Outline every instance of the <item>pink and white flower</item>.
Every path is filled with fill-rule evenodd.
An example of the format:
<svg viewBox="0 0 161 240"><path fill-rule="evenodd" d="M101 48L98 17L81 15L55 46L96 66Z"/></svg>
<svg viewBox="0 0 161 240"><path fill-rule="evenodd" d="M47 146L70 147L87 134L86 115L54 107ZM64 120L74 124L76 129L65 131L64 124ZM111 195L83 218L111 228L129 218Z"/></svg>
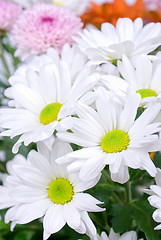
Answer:
<svg viewBox="0 0 161 240"><path fill-rule="evenodd" d="M11 30L13 25L19 16L21 12L21 8L17 4L9 2L4 1L0 1L0 31L9 31Z"/></svg>
<svg viewBox="0 0 161 240"><path fill-rule="evenodd" d="M52 47L60 50L66 42L67 43L72 44L73 42L72 36L77 35L77 32L80 31L83 25L80 18L76 17L75 13L74 13L67 9L63 7L59 7L52 4L39 3L35 5L31 8L25 10L13 27L12 34L12 39L17 45L17 49L14 56L21 56L23 60L30 56L34 54L38 54L45 53L49 47Z"/></svg>

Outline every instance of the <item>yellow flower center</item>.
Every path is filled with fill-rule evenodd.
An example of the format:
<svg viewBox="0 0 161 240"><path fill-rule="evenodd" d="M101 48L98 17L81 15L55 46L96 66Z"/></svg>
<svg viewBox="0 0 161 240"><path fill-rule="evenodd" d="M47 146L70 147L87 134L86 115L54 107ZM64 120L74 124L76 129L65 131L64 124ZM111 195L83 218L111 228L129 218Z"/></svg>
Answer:
<svg viewBox="0 0 161 240"><path fill-rule="evenodd" d="M48 191L48 195L51 200L55 203L64 205L66 203L70 202L72 199L74 194L73 187L67 179L62 178L58 178L58 179L52 181L49 187Z"/></svg>
<svg viewBox="0 0 161 240"><path fill-rule="evenodd" d="M52 0L52 3L58 6L65 6L65 4L60 0Z"/></svg>
<svg viewBox="0 0 161 240"><path fill-rule="evenodd" d="M155 96L153 97L157 97L157 95L155 91L150 89L140 89L135 92L139 93L141 96L141 98L150 97Z"/></svg>
<svg viewBox="0 0 161 240"><path fill-rule="evenodd" d="M101 142L101 146L104 152L109 153L113 153L120 152L127 149L127 145L128 146L130 141L129 137L127 133L121 130L117 129L116 129L109 132L103 137Z"/></svg>
<svg viewBox="0 0 161 240"><path fill-rule="evenodd" d="M51 103L44 107L40 114L39 118L41 123L45 125L46 125L52 122L57 120L57 117L60 110L62 106L62 104L58 103Z"/></svg>

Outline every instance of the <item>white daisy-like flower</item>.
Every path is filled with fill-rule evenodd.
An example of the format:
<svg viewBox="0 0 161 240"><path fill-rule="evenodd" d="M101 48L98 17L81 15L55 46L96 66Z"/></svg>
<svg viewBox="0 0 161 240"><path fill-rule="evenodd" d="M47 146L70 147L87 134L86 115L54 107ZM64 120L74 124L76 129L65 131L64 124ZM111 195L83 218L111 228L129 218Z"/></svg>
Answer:
<svg viewBox="0 0 161 240"><path fill-rule="evenodd" d="M10 162L8 167L9 173L5 180L6 184L0 187L1 198L0 201L0 209L11 207L5 214L5 223L12 222L11 228L13 229L16 224L25 224L44 216L43 221L44 235L43 239L46 240L50 235L59 231L66 223L73 229L78 232L83 234L85 233L90 237L94 237L96 234L96 229L87 212L96 212L103 211L103 209L96 205L102 203L90 195L82 192L94 186L99 181L100 175L94 180L87 182L89 183L83 182L78 178L78 174L68 174L66 165L62 166L56 164L55 160L64 154L71 152L72 150L69 144L64 143L57 141L54 145L51 153L42 142L38 144L38 152L32 150L29 154L27 160L18 155L14 160Z"/></svg>
<svg viewBox="0 0 161 240"><path fill-rule="evenodd" d="M120 234L114 232L112 228L110 231L109 238L105 232L102 232L100 236L99 237L98 233L96 237L91 239L92 240L137 240L137 236L135 231L130 231L125 233L120 236ZM139 239L142 240L144 239Z"/></svg>
<svg viewBox="0 0 161 240"><path fill-rule="evenodd" d="M43 54L39 56L35 56L30 59L26 64L22 64L9 79L9 82L11 86L15 84L16 83L22 83L26 85L28 85L26 78L28 70L30 69L40 74L40 70L46 65L51 64L55 64L59 65L60 58L58 54L57 50L53 49L54 48L49 48L46 54ZM87 62L87 57L78 49L77 45L74 44L72 48L67 44L65 44L61 52L61 60L65 61L68 65L69 70L72 83L74 82L76 78L79 73L85 66ZM13 94L12 93L12 88L13 87L9 88L5 91L5 95L9 98L14 98ZM10 100L8 105L12 107L16 105L14 100Z"/></svg>
<svg viewBox="0 0 161 240"><path fill-rule="evenodd" d="M161 60L159 59L156 61L152 62L147 55L142 55L137 57L136 65L134 67L126 56L123 56L122 61L118 61L118 69L123 77L125 81L127 81L128 82L130 87L136 92L138 92L141 96L142 100L141 102L142 106L146 107L149 102L156 100L154 101L161 100L161 82L160 78L161 72Z"/></svg>
<svg viewBox="0 0 161 240"><path fill-rule="evenodd" d="M161 23L150 23L144 26L143 25L143 21L141 18L137 18L134 22L128 18L120 18L117 22L116 27L109 23L103 23L101 27L101 31L93 27L89 27L88 29L84 29L83 33L79 33L80 37L74 37L75 41L77 42L79 46L87 55L91 61L91 64L99 65L99 64L115 60L122 59L123 54L129 58L134 61L136 56L144 53L148 53L156 49L161 43Z"/></svg>
<svg viewBox="0 0 161 240"><path fill-rule="evenodd" d="M58 163L69 163L68 170L70 172L79 172L80 179L87 181L96 177L101 172L105 165L109 165L112 180L121 183L125 183L129 178L128 167L145 170L153 177L156 175L156 168L149 156L148 152L161 150L161 144L156 134L153 134L160 131L160 123L152 123L161 108L160 103L155 103L147 108L141 116L135 121L138 106L139 107L141 98L139 94L128 94L124 106L115 102L108 94L108 93L105 89L100 87L98 90L98 97L96 100L96 110L92 109L91 107L80 104L77 107L77 114L79 118L75 118L71 129L72 133L65 132L56 134L59 138L65 141L74 143L84 147L83 149L70 153L57 160Z"/></svg>
<svg viewBox="0 0 161 240"><path fill-rule="evenodd" d="M71 118L67 119L65 117L75 113L77 101L79 99L85 94L87 95L83 102L87 103L93 96L92 92L88 92L92 90L99 78L99 74L95 73L93 74L91 69L81 64L81 57L80 60L81 69L75 65L79 60L79 55L75 56L74 60L78 59L71 65L64 59L60 58L58 52L53 50L55 57L52 64L45 64L37 71L29 67L25 72L24 76L16 74L12 77L12 85L8 92L13 96L13 104L14 108L4 108L0 109L0 127L9 129L0 134L4 136L9 136L12 138L19 135L22 135L13 148L13 152L16 153L22 141L26 146L32 142L36 142L47 139L54 133L55 129L60 130L66 128L66 123L72 124ZM72 50L71 48L65 53L72 55Z"/></svg>
<svg viewBox="0 0 161 240"><path fill-rule="evenodd" d="M160 224L153 229L158 230L160 230L161 229L161 169L157 168L157 173L155 177L156 185L152 185L151 184L150 189L151 190L147 189L143 192L147 192L146 193L151 195L152 196L148 197L148 200L150 204L151 205L156 208L157 208L154 212L152 216L154 220L158 223L160 223Z"/></svg>
<svg viewBox="0 0 161 240"><path fill-rule="evenodd" d="M49 3L52 1L50 0L26 0L28 1L24 0L13 0L12 1L13 2L14 2L18 4L24 8L28 8L37 3L43 2L45 3ZM7 1L11 1L12 0L10 0Z"/></svg>
<svg viewBox="0 0 161 240"><path fill-rule="evenodd" d="M52 0L52 4L53 3L59 6L63 6L68 8L72 11L73 11L79 16L83 14L87 9L89 7L90 1L91 0Z"/></svg>
<svg viewBox="0 0 161 240"><path fill-rule="evenodd" d="M107 74L115 75L116 76L120 77L120 75L117 67L112 64L109 62L107 62L107 63L99 65L98 65L96 69L97 69L101 72Z"/></svg>
<svg viewBox="0 0 161 240"><path fill-rule="evenodd" d="M98 234L93 238L90 239L92 240L137 240L137 237L136 232L132 231L128 232L125 233L120 236L120 234L114 232L112 228L111 229L109 234L109 238L105 232L102 232L101 235L98 235ZM144 239L139 239L142 240ZM79 240L81 240L80 238Z"/></svg>

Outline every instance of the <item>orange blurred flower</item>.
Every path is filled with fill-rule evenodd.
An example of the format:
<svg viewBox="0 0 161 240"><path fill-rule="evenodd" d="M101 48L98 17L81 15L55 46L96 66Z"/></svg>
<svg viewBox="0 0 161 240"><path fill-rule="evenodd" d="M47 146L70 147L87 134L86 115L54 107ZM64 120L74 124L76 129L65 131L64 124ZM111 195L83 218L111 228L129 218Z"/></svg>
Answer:
<svg viewBox="0 0 161 240"><path fill-rule="evenodd" d="M97 3L91 2L91 4L89 10L84 14L83 14L81 18L85 25L89 23L94 25L99 28L100 28L101 24L105 22L109 22L115 25L119 17L128 17L134 20L138 17L139 17L143 18L144 12L144 5L143 0L137 0L133 5L129 5L123 0L114 0L114 2L112 3L105 3L101 5L95 4Z"/></svg>
<svg viewBox="0 0 161 240"><path fill-rule="evenodd" d="M144 17L144 21L145 23L154 22L161 22L161 10L157 9L159 10L156 10L152 11L154 10L145 11Z"/></svg>

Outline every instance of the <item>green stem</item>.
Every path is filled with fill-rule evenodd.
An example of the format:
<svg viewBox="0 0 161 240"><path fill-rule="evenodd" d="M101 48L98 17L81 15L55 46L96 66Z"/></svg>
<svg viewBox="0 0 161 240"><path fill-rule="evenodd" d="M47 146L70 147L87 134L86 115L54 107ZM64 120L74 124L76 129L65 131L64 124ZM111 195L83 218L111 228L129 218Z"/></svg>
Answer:
<svg viewBox="0 0 161 240"><path fill-rule="evenodd" d="M2 162L0 162L0 172L7 173L6 167L4 166Z"/></svg>
<svg viewBox="0 0 161 240"><path fill-rule="evenodd" d="M131 183L128 181L126 184L126 198L127 202L131 202L132 197L131 194Z"/></svg>
<svg viewBox="0 0 161 240"><path fill-rule="evenodd" d="M23 230L36 231L43 231L42 228L43 227L35 226L27 227L29 226L23 227L16 226L15 231Z"/></svg>
<svg viewBox="0 0 161 240"><path fill-rule="evenodd" d="M4 50L2 41L2 37L0 37L0 55L5 68L7 73L7 75L8 79L11 75L11 73L9 69L8 65L4 56Z"/></svg>
<svg viewBox="0 0 161 240"><path fill-rule="evenodd" d="M102 224L99 218L95 217L97 216L92 213L90 213L91 220L92 219L95 223L95 224L101 228L101 229L105 229L108 233L110 231L110 227L106 224L106 226L104 223Z"/></svg>
<svg viewBox="0 0 161 240"><path fill-rule="evenodd" d="M112 196L115 200L117 203L122 203L121 199L113 190Z"/></svg>
<svg viewBox="0 0 161 240"><path fill-rule="evenodd" d="M113 185L113 181L111 179L110 175L106 169L105 168L102 172L103 177L104 175L104 180L106 177L106 183L112 183Z"/></svg>
<svg viewBox="0 0 161 240"><path fill-rule="evenodd" d="M107 216L107 212L105 211L104 210L103 215L104 219L105 229L107 232L110 232L110 226L108 225Z"/></svg>

